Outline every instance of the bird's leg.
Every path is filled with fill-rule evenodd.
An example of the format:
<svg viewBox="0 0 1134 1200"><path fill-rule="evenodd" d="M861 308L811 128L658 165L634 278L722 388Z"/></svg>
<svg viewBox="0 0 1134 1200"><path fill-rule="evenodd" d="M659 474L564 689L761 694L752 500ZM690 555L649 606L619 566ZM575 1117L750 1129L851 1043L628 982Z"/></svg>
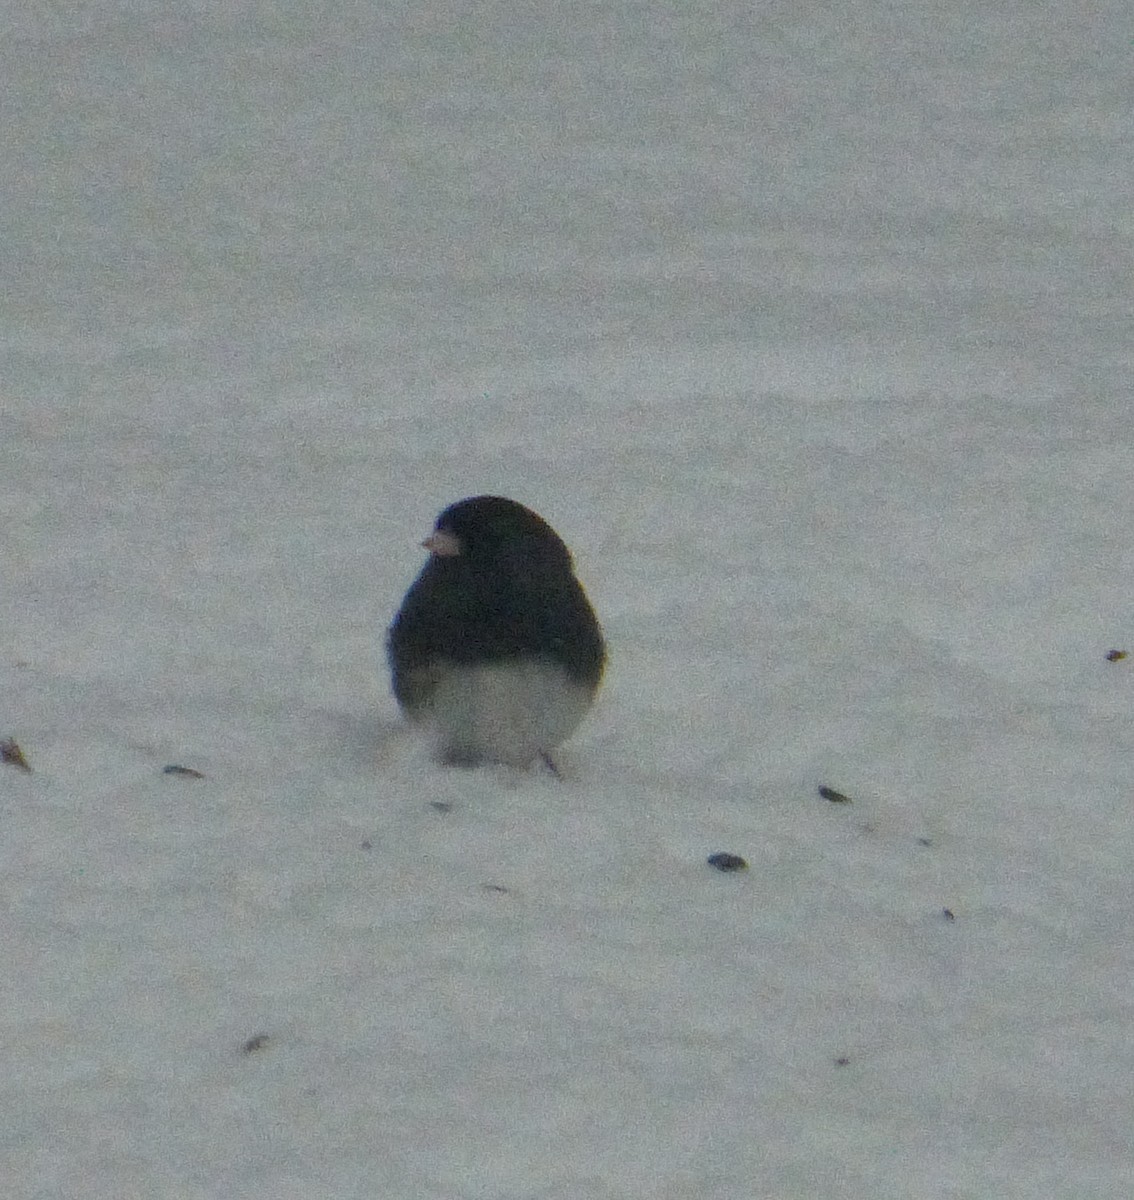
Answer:
<svg viewBox="0 0 1134 1200"><path fill-rule="evenodd" d="M563 777L558 767L549 752L541 752L540 756L540 760L551 774L558 780L562 780Z"/></svg>
<svg viewBox="0 0 1134 1200"><path fill-rule="evenodd" d="M466 769L471 769L481 766L485 761L484 757L475 751L469 750L459 747L446 747L439 753L439 760L442 765Z"/></svg>

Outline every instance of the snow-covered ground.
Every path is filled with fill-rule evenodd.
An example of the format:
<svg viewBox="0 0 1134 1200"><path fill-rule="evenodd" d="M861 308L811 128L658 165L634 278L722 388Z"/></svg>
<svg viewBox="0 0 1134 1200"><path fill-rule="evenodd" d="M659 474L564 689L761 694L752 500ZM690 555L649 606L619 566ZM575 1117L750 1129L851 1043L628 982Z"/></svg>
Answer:
<svg viewBox="0 0 1134 1200"><path fill-rule="evenodd" d="M1130 32L1128 5L803 3L410 4L101 0L80 6L6 5L0 63L6 145L0 181L0 633L0 736L16 739L33 771L0 765L0 1193L8 1200L972 1200L1134 1195L1134 852L1134 662L1105 656L1134 646ZM400 725L387 690L381 640L440 508L477 491L505 492L541 511L568 541L608 633L612 659L600 705L561 757L568 777L434 767ZM718 849L743 854L748 871L721 875L704 861Z"/></svg>

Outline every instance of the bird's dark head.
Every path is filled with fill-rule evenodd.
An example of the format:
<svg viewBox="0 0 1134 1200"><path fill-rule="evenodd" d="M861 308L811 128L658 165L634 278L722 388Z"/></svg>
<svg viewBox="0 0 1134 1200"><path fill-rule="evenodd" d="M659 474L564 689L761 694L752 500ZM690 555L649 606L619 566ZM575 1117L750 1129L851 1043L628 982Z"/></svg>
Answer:
<svg viewBox="0 0 1134 1200"><path fill-rule="evenodd" d="M471 564L498 565L540 562L571 568L571 557L567 547L547 522L533 511L515 501L500 496L477 496L460 501L447 508L437 519L433 533L423 544L434 555L442 558L459 557Z"/></svg>

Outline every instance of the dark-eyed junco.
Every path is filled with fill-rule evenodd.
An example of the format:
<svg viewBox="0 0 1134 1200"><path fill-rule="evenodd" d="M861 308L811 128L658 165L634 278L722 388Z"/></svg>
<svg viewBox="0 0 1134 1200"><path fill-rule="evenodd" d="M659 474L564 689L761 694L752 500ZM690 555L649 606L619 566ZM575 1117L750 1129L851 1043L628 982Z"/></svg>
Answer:
<svg viewBox="0 0 1134 1200"><path fill-rule="evenodd" d="M602 675L606 654L601 629L584 590L574 573L570 552L555 531L536 513L511 499L479 495L451 505L437 519L432 535L423 544L431 555L405 597L389 630L387 648L395 698L410 720L429 729L441 761L462 766L492 761L523 767L540 758L554 771L550 752L572 734L591 705Z"/></svg>

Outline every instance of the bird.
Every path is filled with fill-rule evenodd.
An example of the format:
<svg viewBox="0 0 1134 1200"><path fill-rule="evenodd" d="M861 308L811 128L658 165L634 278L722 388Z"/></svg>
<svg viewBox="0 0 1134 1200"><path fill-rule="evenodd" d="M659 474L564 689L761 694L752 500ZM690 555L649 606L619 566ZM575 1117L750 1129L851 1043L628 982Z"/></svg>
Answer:
<svg viewBox="0 0 1134 1200"><path fill-rule="evenodd" d="M386 646L394 698L411 724L426 728L438 759L446 765L471 767L491 762L524 768L541 760L554 775L559 774L551 753L574 732L591 707L604 674L606 648L602 630L563 540L540 515L516 501L497 495L475 495L452 504L437 517L432 533L422 544L430 556L406 594L388 630Z"/></svg>

